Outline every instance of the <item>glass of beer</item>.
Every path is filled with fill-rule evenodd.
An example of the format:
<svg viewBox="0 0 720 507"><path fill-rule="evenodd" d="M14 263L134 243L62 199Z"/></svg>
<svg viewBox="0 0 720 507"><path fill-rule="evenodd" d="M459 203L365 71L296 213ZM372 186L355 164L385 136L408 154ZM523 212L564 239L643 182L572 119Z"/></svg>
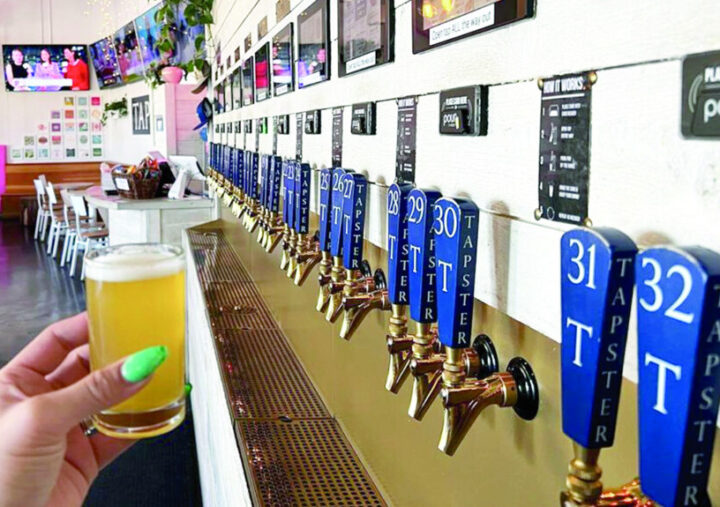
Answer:
<svg viewBox="0 0 720 507"><path fill-rule="evenodd" d="M94 416L93 421L100 433L121 438L143 438L167 433L179 425L185 418L184 374L185 370L185 259L181 248L160 244L125 244L93 250L85 255L86 269L86 290L89 327L90 364L92 370L100 369L138 351L152 346L165 345L168 349L167 359L157 370L147 386L127 400Z"/></svg>

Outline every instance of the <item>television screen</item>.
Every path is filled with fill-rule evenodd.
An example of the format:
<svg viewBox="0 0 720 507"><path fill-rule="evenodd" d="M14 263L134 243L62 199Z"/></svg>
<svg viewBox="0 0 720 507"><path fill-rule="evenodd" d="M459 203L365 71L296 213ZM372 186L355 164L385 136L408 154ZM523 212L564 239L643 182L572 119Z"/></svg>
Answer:
<svg viewBox="0 0 720 507"><path fill-rule="evenodd" d="M227 112L232 110L234 106L233 98L232 81L232 75L228 75L224 81L224 91L225 107L225 111Z"/></svg>
<svg viewBox="0 0 720 507"><path fill-rule="evenodd" d="M293 91L293 51L292 22L274 36L272 43L272 71L274 91L276 96Z"/></svg>
<svg viewBox="0 0 720 507"><path fill-rule="evenodd" d="M160 27L155 20L155 16L161 5L157 5L140 16L135 19L135 25L139 47L143 65L146 69L153 62L159 63L162 59L158 50L154 47L160 35Z"/></svg>
<svg viewBox="0 0 720 507"><path fill-rule="evenodd" d="M186 5L183 3L178 9L175 15L176 23L176 37L177 41L176 48L177 56L176 54L177 63L186 63L191 60L195 54L195 39L197 35L204 34L204 26L200 26L190 27L184 13ZM205 56L205 49L203 44L201 56Z"/></svg>
<svg viewBox="0 0 720 507"><path fill-rule="evenodd" d="M392 23L388 22L392 2L388 0L340 0L338 5L339 25L340 29L339 38L340 59L339 74L344 75L390 61L392 40L390 33Z"/></svg>
<svg viewBox="0 0 720 507"><path fill-rule="evenodd" d="M89 74L87 50L86 45L3 45L3 58L6 90L21 92L36 91L40 92L49 91L89 90Z"/></svg>
<svg viewBox="0 0 720 507"><path fill-rule="evenodd" d="M328 33L327 0L318 0L298 16L298 54L297 71L298 87L301 88L329 79L329 54Z"/></svg>
<svg viewBox="0 0 720 507"><path fill-rule="evenodd" d="M238 109L242 106L241 75L241 68L237 67L232 73L231 78L232 82L232 86L233 108Z"/></svg>
<svg viewBox="0 0 720 507"><path fill-rule="evenodd" d="M254 103L254 58L251 56L244 61L242 67L242 101L244 106L250 105Z"/></svg>
<svg viewBox="0 0 720 507"><path fill-rule="evenodd" d="M144 69L140 47L135 30L134 23L130 22L116 32L114 36L114 43L121 75L125 84L142 79L144 73Z"/></svg>
<svg viewBox="0 0 720 507"><path fill-rule="evenodd" d="M220 82L215 89L215 99L216 113L220 113L224 112L225 108L225 98L224 94L225 90L223 82Z"/></svg>
<svg viewBox="0 0 720 507"><path fill-rule="evenodd" d="M104 88L122 84L122 80L112 38L108 36L90 45L89 49L98 83L100 88Z"/></svg>
<svg viewBox="0 0 720 507"><path fill-rule="evenodd" d="M261 101L269 98L270 94L269 56L270 43L266 43L258 49L255 55L255 81L256 101Z"/></svg>

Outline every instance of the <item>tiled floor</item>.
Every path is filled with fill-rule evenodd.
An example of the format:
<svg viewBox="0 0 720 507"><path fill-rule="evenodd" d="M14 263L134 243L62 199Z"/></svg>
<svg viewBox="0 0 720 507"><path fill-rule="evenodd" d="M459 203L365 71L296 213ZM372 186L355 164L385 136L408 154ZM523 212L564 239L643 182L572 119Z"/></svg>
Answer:
<svg viewBox="0 0 720 507"><path fill-rule="evenodd" d="M0 345L0 367L4 364L40 331L50 323L84 310L85 302L82 283L71 277L43 252L45 245L34 241L30 230L22 228L17 222L0 220ZM191 414L182 426L168 435L141 441L101 472L92 489L85 505L89 507L160 506L201 506L193 425Z"/></svg>

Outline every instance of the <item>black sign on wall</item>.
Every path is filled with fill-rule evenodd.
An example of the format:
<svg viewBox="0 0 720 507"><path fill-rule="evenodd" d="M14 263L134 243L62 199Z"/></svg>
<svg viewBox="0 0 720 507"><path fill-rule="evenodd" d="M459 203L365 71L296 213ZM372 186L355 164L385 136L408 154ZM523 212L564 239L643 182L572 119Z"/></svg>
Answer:
<svg viewBox="0 0 720 507"><path fill-rule="evenodd" d="M538 82L542 91L541 108L538 198L539 206L535 213L535 219L545 218L549 220L577 224L585 223L588 218L588 201L590 162L591 108L591 96L592 86L598 78L594 71L581 74L566 75L543 79Z"/></svg>
<svg viewBox="0 0 720 507"><path fill-rule="evenodd" d="M277 154L278 134L278 121L276 116L273 116L272 121L272 154L275 155Z"/></svg>
<svg viewBox="0 0 720 507"><path fill-rule="evenodd" d="M255 151L259 153L260 133L260 132L262 128L262 123L261 119L256 119L255 132Z"/></svg>
<svg viewBox="0 0 720 507"><path fill-rule="evenodd" d="M304 114L301 112L296 114L296 159L298 162L302 161L303 145L303 140L304 118Z"/></svg>
<svg viewBox="0 0 720 507"><path fill-rule="evenodd" d="M132 115L132 131L133 135L142 135L151 133L150 110L150 104L149 95L131 98Z"/></svg>
<svg viewBox="0 0 720 507"><path fill-rule="evenodd" d="M690 55L683 60L682 122L682 134L687 138L702 137L720 137L720 51Z"/></svg>
<svg viewBox="0 0 720 507"><path fill-rule="evenodd" d="M401 98L396 100L398 108L397 133L396 160L396 181L414 183L415 179L416 143L417 107L418 98L415 96Z"/></svg>
<svg viewBox="0 0 720 507"><path fill-rule="evenodd" d="M333 108L332 129L332 167L341 167L342 165L343 129L344 107Z"/></svg>

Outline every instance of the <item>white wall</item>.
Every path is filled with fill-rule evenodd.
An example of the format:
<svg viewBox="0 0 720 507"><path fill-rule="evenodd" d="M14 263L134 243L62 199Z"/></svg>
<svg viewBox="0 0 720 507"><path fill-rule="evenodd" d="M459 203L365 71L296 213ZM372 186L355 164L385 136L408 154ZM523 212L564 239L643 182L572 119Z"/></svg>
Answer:
<svg viewBox="0 0 720 507"><path fill-rule="evenodd" d="M598 81L593 89L589 216L595 225L621 228L642 247L662 242L703 245L720 251L720 235L711 233L720 219L720 151L716 142L685 140L680 135L681 60L684 54L720 49L717 26L708 20L720 18L720 1L693 0L680 7L675 1L575 0L569 2L538 0L536 17L413 56L411 45L411 3L403 0L395 5L395 62L347 77L337 78L337 3L331 0L332 77L331 81L218 116L221 122L324 108L321 136L304 136L303 157L318 168L330 165L331 107L345 105L343 167L366 171L369 179L379 183L370 193L366 235L374 244L385 246L385 186L393 181L397 115L394 97L419 94L416 173L419 186L436 186L446 195L468 194L482 209L475 296L555 340L560 341L559 239L566 226L532 218L537 204L540 99L537 78L578 71L598 70ZM250 32L257 48L257 23L267 15L270 32L263 43L313 1L294 0L290 16L275 24L275 0L216 0L214 35L223 49L223 62ZM489 132L485 138L457 138L437 135L439 90L470 84L489 84ZM349 104L378 100L378 126L376 136L353 136L349 130ZM295 120L291 117L291 135L279 136L278 154L295 156ZM625 375L635 378L635 337L630 338ZM264 135L260 142L261 152L271 152L272 135Z"/></svg>

